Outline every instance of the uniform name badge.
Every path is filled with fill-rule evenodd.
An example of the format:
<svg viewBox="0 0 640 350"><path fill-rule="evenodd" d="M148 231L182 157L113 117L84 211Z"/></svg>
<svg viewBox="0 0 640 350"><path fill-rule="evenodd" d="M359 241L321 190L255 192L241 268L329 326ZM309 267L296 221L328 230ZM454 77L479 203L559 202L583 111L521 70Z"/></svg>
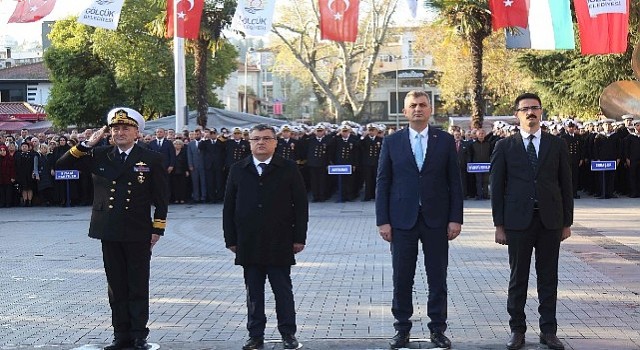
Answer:
<svg viewBox="0 0 640 350"><path fill-rule="evenodd" d="M134 168L134 172L138 172L138 174L137 179L140 184L143 184L145 180L145 173L151 172L150 171L150 169L145 162L139 162L135 164Z"/></svg>

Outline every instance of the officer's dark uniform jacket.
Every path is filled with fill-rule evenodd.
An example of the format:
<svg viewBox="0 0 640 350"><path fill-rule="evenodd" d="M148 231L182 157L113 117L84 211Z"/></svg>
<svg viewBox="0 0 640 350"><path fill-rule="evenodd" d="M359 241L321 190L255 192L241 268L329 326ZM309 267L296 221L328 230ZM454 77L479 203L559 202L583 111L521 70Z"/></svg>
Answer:
<svg viewBox="0 0 640 350"><path fill-rule="evenodd" d="M229 167L239 160L241 160L251 154L251 151L249 142L243 139L237 141L232 138L225 141L226 153L225 162L226 167Z"/></svg>
<svg viewBox="0 0 640 350"><path fill-rule="evenodd" d="M108 146L88 148L80 144L67 151L57 162L57 166L67 169L81 169L93 173L94 197L89 236L93 238L110 241L150 241L152 234L164 235L169 199L167 173L163 167L162 154L134 145L125 162L121 163L118 147ZM152 221L150 215L151 204L155 207Z"/></svg>
<svg viewBox="0 0 640 350"><path fill-rule="evenodd" d="M377 167L380 154L380 151L383 139L382 137L377 136L372 139L371 137L367 135L360 141L361 155L361 165L366 166L375 166Z"/></svg>
<svg viewBox="0 0 640 350"><path fill-rule="evenodd" d="M298 140L290 138L286 140L282 138L279 138L275 153L276 154L288 160L292 160L292 161L296 162L300 159L299 152L300 152L299 148L299 144Z"/></svg>

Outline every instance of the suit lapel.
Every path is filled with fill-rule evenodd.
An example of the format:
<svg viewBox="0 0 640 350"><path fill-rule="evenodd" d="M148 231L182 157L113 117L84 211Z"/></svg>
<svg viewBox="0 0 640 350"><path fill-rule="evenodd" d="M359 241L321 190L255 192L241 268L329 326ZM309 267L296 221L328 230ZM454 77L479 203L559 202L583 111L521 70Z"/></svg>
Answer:
<svg viewBox="0 0 640 350"><path fill-rule="evenodd" d="M407 127L402 130L401 129L402 134L400 138L401 140L401 149L403 153L406 152L411 155L412 160L414 164L414 166L417 170L417 164L415 160L415 155L414 157L410 138L409 127Z"/></svg>
<svg viewBox="0 0 640 350"><path fill-rule="evenodd" d="M556 137L550 135L543 132L541 136L540 145L538 155L538 172L545 160L549 152L551 145L550 146L551 143L548 137Z"/></svg>
<svg viewBox="0 0 640 350"><path fill-rule="evenodd" d="M436 153L434 151L438 143L438 136L435 129L433 127L429 127L428 135L429 135L427 143L427 146L426 153L421 171L425 169L426 168L426 164L432 159L432 155Z"/></svg>

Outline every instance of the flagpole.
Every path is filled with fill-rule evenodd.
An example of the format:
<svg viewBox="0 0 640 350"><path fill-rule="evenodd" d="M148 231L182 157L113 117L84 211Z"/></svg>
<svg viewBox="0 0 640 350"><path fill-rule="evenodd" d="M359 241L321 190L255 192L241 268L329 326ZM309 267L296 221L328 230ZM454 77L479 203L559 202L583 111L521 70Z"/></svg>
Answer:
<svg viewBox="0 0 640 350"><path fill-rule="evenodd" d="M184 126L188 124L188 120L186 117L188 113L188 110L186 102L186 77L185 66L184 43L184 38L178 37L178 2L181 0L173 0L173 44L174 64L175 70L174 74L175 94L175 129L176 133L181 133Z"/></svg>

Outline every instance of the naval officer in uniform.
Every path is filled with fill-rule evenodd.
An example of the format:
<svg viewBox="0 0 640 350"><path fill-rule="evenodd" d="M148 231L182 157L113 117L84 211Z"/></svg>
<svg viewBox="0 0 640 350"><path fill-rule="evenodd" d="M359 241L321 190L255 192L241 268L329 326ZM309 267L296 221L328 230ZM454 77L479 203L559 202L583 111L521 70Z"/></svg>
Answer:
<svg viewBox="0 0 640 350"><path fill-rule="evenodd" d="M107 125L96 132L87 140L71 148L57 161L57 166L66 169L79 169L92 173L94 190L94 196L89 236L101 240L104 266L108 285L108 293L115 339L104 350L133 349L140 350L148 348L146 339L149 333L147 326L149 315L149 283L151 250L164 233L169 199L166 169L163 165L162 155L135 144L139 129L144 129L144 119L136 110L120 107L110 111L107 118L114 144L110 146L97 146L107 129ZM155 207L153 219L150 215L151 206Z"/></svg>

